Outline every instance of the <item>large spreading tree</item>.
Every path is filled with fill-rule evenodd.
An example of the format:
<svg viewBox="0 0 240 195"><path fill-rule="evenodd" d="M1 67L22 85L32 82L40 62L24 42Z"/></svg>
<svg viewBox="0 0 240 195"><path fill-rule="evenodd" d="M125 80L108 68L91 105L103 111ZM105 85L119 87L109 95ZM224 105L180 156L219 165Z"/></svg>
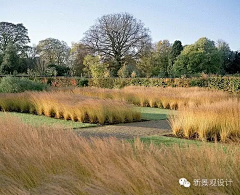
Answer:
<svg viewBox="0 0 240 195"><path fill-rule="evenodd" d="M180 76L186 74L186 75L190 74L201 73L219 73L221 68L222 63L221 62L221 58L220 54L215 45L214 41L209 40L205 37L203 37L198 40L198 41L191 45L186 46L181 53L177 58L173 66L173 70L176 76Z"/></svg>
<svg viewBox="0 0 240 195"><path fill-rule="evenodd" d="M37 51L40 56L41 59L44 60L47 65L52 64L54 64L60 66L66 66L67 64L70 51L70 49L66 42L58 40L59 39L50 38L46 38L48 39L41 40L37 46Z"/></svg>
<svg viewBox="0 0 240 195"><path fill-rule="evenodd" d="M116 14L105 15L98 19L95 25L91 27L85 34L85 36L82 40L82 43L87 46L90 51L96 55L100 55L105 59L110 59L114 61L111 66L114 75L116 76L117 72L125 62L125 57L130 56L134 58L142 54L145 50L151 46L151 38L149 34L149 30L146 28L142 22L136 19L131 15L127 13L122 13Z"/></svg>
<svg viewBox="0 0 240 195"><path fill-rule="evenodd" d="M14 71L21 72L26 72L27 69L26 54L30 47L27 45L30 41L29 37L28 36L28 30L22 25L24 24L15 24L7 22L0 22L0 72L6 74L13 73Z"/></svg>
<svg viewBox="0 0 240 195"><path fill-rule="evenodd" d="M22 50L30 41L30 40L28 36L28 30L22 25L24 24L16 24L5 22L0 22L0 51L3 52L6 50L9 45L10 44L14 45L18 50Z"/></svg>

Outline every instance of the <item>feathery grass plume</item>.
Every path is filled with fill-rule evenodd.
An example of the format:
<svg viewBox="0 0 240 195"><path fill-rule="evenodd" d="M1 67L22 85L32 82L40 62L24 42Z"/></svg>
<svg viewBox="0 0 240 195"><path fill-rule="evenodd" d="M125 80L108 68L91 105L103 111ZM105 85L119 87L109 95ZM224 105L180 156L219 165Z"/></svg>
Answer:
<svg viewBox="0 0 240 195"><path fill-rule="evenodd" d="M133 144L113 138L99 139L101 138L88 138L78 137L72 130L67 130L44 127L34 127L23 124L18 120L7 115L5 119L0 119L0 194L59 194L63 195L74 194L188 194L240 194L240 172L239 168L240 158L240 154L239 145L205 144L200 146L192 145L181 147L174 145L170 147L163 146L145 145L137 138ZM206 187L194 186L194 179L225 179L232 180L229 186L221 187ZM185 188L179 185L178 180L183 177L192 183L190 188Z"/></svg>
<svg viewBox="0 0 240 195"><path fill-rule="evenodd" d="M34 106L29 101L28 96L29 98L29 93L27 92L23 93L19 93L15 94L11 93L0 93L0 110L5 111L13 111L22 112L26 112L26 113L30 111L30 112L34 112Z"/></svg>
<svg viewBox="0 0 240 195"><path fill-rule="evenodd" d="M80 94L91 97L96 97L104 99L111 99L125 101L129 102L136 105L173 109L196 106L201 105L207 103L211 103L228 99L228 98L232 96L225 92L220 91L194 87L190 88L175 88L167 87L165 88L157 87L128 86L122 89L106 89L90 87L84 88L76 88L71 90L76 94Z"/></svg>
<svg viewBox="0 0 240 195"><path fill-rule="evenodd" d="M85 122L98 123L104 124L105 123L113 123L132 122L133 120L138 121L140 120L140 113L135 110L133 106L127 103L119 101L113 100L106 100L93 97L87 97L79 94L75 94L67 92L59 92L55 91L53 92L29 92L17 94L1 94L0 105L1 110L6 111L24 112L31 113L35 112L39 115L44 115L49 117L62 118L69 120Z"/></svg>
<svg viewBox="0 0 240 195"><path fill-rule="evenodd" d="M179 135L182 131L183 136L188 138L192 137L197 134L200 140L213 140L217 141L220 140L224 142L230 139L240 139L240 103L238 99L231 99L222 101L210 104L206 103L200 106L197 106L180 110L179 114L171 119L170 120L173 132L175 135Z"/></svg>

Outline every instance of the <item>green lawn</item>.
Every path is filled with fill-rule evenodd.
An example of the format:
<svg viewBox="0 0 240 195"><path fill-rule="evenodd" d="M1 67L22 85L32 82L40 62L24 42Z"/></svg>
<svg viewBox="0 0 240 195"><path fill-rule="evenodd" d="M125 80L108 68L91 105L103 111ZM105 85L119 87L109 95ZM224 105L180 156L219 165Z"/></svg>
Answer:
<svg viewBox="0 0 240 195"><path fill-rule="evenodd" d="M206 142L195 140L190 140L178 138L162 136L150 136L148 137L141 137L140 139L143 143L148 144L152 143L153 144L157 146L168 146L170 147L176 144L180 147L183 148L188 147L191 145L195 145L201 147L218 147L216 148L223 150L227 154L229 147L227 147L232 145L230 144L218 142L217 143L211 142ZM133 143L133 139L129 140L129 141Z"/></svg>
<svg viewBox="0 0 240 195"><path fill-rule="evenodd" d="M206 143L199 141L195 140L191 140L176 138L172 137L160 136L150 136L146 137L140 137L141 142L142 142L147 145L152 143L153 145L161 147L162 146L172 147L173 145L177 145L182 148L187 147L190 145L193 145L200 146L204 144L212 144L213 146L213 143ZM127 140L131 143L134 143L134 139L129 139Z"/></svg>
<svg viewBox="0 0 240 195"><path fill-rule="evenodd" d="M95 124L84 123L78 122L70 121L52 118L44 116L41 116L29 114L24 113L8 112L6 113L0 112L0 117L2 117L6 114L10 114L8 115L13 116L19 117L22 121L22 122L35 126L39 126L43 125L50 126L61 126L64 128L71 128L75 129L78 128L89 127L98 126Z"/></svg>
<svg viewBox="0 0 240 195"><path fill-rule="evenodd" d="M177 112L176 110L162 109L158 108L144 107L137 107L135 108L141 112L141 115L142 119L151 120L163 120L167 119L169 115L173 115L178 113Z"/></svg>
<svg viewBox="0 0 240 195"><path fill-rule="evenodd" d="M30 114L22 113L11 112L7 112L7 114L18 117L25 123L30 124L36 126L44 125L51 126L55 126L57 125L62 126L65 128L73 128L73 129L86 127L90 127L97 126L96 124L83 123L79 122L69 121L51 118L50 117L34 115ZM172 110L155 108L145 107L136 107L137 110L141 112L142 119L151 120L162 120L166 119L169 114L174 114L178 112L174 110ZM2 117L6 114L4 112L0 112L0 117Z"/></svg>
<svg viewBox="0 0 240 195"><path fill-rule="evenodd" d="M180 146L185 146L191 144L195 144L199 146L199 145L203 143L204 142L199 141L183 139L171 137L161 136L150 136L148 137L142 137L139 139L143 142L148 144L153 143L155 145L160 145L162 144L168 146L172 146L174 144L178 144Z"/></svg>
<svg viewBox="0 0 240 195"><path fill-rule="evenodd" d="M50 117L34 115L30 114L22 113L9 112L3 113L5 112L0 112L0 118L5 116L6 114L12 116L20 118L22 122L35 126L40 126L44 125L49 126L61 126L64 128L70 128L75 129L87 127L96 127L97 125L98 124L93 124L77 122L51 118ZM181 147L187 146L190 144L194 144L198 146L204 144L204 142L192 140L183 139L171 137L161 136L150 136L146 137L141 137L140 140L145 143L148 144L152 143L159 146L161 145L172 146L173 144L177 144ZM178 112L177 111L155 108L142 108L138 107L142 114L142 118L152 120L166 119L168 114L175 114ZM133 142L133 138L128 141ZM206 143L209 144L213 145L213 143ZM225 148L224 144L222 147Z"/></svg>

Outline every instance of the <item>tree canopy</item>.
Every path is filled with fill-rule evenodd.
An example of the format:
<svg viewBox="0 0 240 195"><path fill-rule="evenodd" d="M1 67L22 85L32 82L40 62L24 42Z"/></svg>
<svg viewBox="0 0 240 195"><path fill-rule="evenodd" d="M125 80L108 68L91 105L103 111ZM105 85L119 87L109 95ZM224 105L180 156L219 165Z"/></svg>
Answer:
<svg viewBox="0 0 240 195"><path fill-rule="evenodd" d="M176 60L176 59L180 54L183 49L183 47L181 41L178 40L174 41L174 42L171 49L169 53L169 63L167 73L168 71L168 75L171 75L172 73L172 71L173 65Z"/></svg>
<svg viewBox="0 0 240 195"><path fill-rule="evenodd" d="M84 45L80 43L72 43L72 47L71 48L69 60L70 60L70 65L74 71L74 73L76 76L80 76L83 75L84 63L83 65L84 57L87 56L88 52L85 45Z"/></svg>
<svg viewBox="0 0 240 195"><path fill-rule="evenodd" d="M66 42L58 40L59 39L50 38L48 38L44 40L41 40L37 46L37 51L40 56L40 58L44 59L47 65L51 64L55 64L61 66L66 65L68 60L70 49Z"/></svg>
<svg viewBox="0 0 240 195"><path fill-rule="evenodd" d="M149 34L149 30L146 28L142 22L136 19L131 15L127 13L122 13L120 14L115 14L105 15L98 19L95 25L91 27L85 34L85 36L81 41L87 46L89 50L98 55L104 56L107 59L112 59L117 63L113 63L115 75L124 63L125 56L137 57L148 48L151 46L151 38Z"/></svg>
<svg viewBox="0 0 240 195"><path fill-rule="evenodd" d="M28 36L28 30L22 25L24 24L15 24L7 22L0 22L0 72L5 74L9 74L15 72L22 72L27 71L28 61L26 55L26 54L30 47L27 45L30 41L29 37Z"/></svg>
<svg viewBox="0 0 240 195"><path fill-rule="evenodd" d="M150 32L140 20L138 20L128 13L118 13L114 14L104 15L97 19L96 23L86 31L81 41L77 43L72 42L72 46L70 48L66 42L53 38L49 38L39 41L38 45L28 46L30 41L27 28L22 24L15 24L7 22L0 22L0 74L18 74L59 76L63 75L95 77L95 78L112 76L117 77L179 77L184 75L189 76L197 76L201 73L222 75L240 73L240 51L232 51L227 42L221 40L213 41L205 37L199 39L193 44L183 46L180 40L176 40L173 44L166 40L161 40L155 43L151 42Z"/></svg>
<svg viewBox="0 0 240 195"><path fill-rule="evenodd" d="M105 77L105 74L106 76L108 72L107 68L107 64L102 63L100 60L100 56L94 56L88 55L84 57L83 63L85 66L84 70L85 72L88 76L92 76L94 78L98 78Z"/></svg>
<svg viewBox="0 0 240 195"><path fill-rule="evenodd" d="M168 71L167 73L168 67L168 59L169 53L171 50L171 45L169 41L167 40L163 40L161 41L160 41L156 44L154 52L152 54L152 74L156 76L162 76L164 77L168 76Z"/></svg>
<svg viewBox="0 0 240 195"><path fill-rule="evenodd" d="M18 50L22 50L30 41L29 37L28 36L28 30L22 25L24 24L16 24L5 22L0 22L0 52L4 52L7 48L8 45L11 44L15 46Z"/></svg>
<svg viewBox="0 0 240 195"><path fill-rule="evenodd" d="M219 73L221 65L221 57L215 45L214 41L212 41L204 37L205 38L200 38L198 41L191 45L186 46L178 57L173 66L173 70L174 70L176 76L179 76L185 74L191 74L204 72L205 73Z"/></svg>

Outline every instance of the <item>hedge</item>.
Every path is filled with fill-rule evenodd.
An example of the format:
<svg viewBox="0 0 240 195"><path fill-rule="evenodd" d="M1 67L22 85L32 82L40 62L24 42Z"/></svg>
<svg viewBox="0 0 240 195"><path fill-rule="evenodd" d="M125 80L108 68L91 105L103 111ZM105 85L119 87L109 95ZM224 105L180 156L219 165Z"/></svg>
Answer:
<svg viewBox="0 0 240 195"><path fill-rule="evenodd" d="M42 83L38 81L35 82L26 78L10 77L5 77L1 79L0 86L0 93L17 93L27 91L42 91L47 89L47 85Z"/></svg>
<svg viewBox="0 0 240 195"><path fill-rule="evenodd" d="M115 78L93 79L89 79L89 81L88 85L91 86L105 88L121 88L127 86L133 85L134 86L147 86L145 87L152 86L150 87L156 86L165 87L169 86L174 87L195 87L193 86L211 88L222 90L230 92L235 92L239 93L240 91L240 77L210 77L208 78L173 78L124 78Z"/></svg>
<svg viewBox="0 0 240 195"><path fill-rule="evenodd" d="M60 87L77 86L81 87L88 86L92 87L111 88L122 88L126 86L144 86L148 87L149 86L154 87L152 86L166 87L168 86L173 87L194 87L194 86L210 88L231 92L235 92L240 93L240 77L222 77L212 77L204 78L200 77L190 78L104 78L92 79L68 77L43 77L29 78L32 80L37 80L55 87Z"/></svg>

